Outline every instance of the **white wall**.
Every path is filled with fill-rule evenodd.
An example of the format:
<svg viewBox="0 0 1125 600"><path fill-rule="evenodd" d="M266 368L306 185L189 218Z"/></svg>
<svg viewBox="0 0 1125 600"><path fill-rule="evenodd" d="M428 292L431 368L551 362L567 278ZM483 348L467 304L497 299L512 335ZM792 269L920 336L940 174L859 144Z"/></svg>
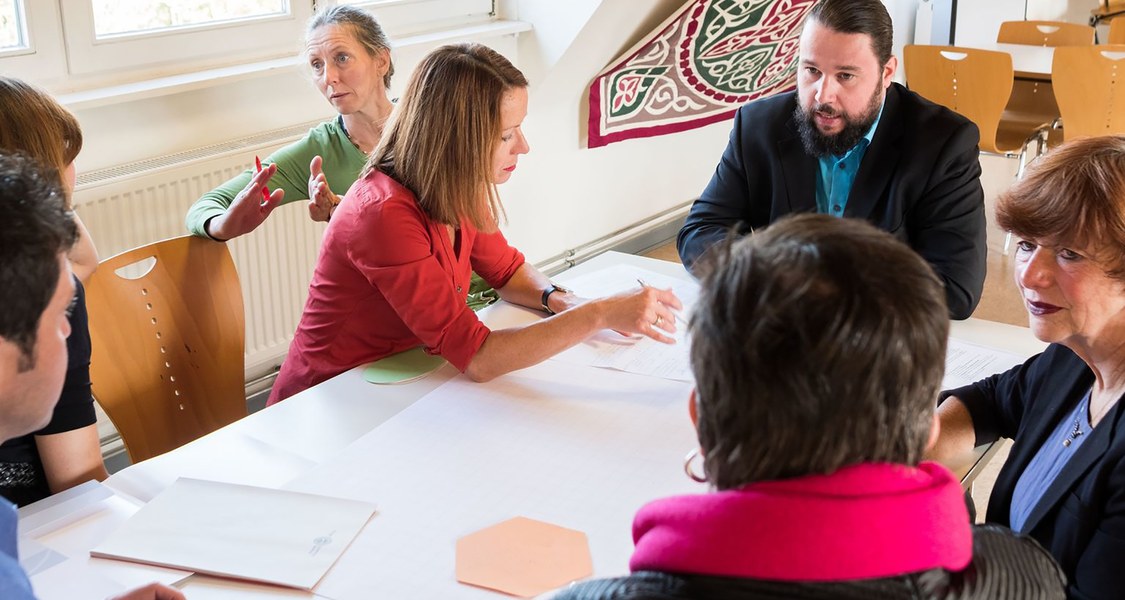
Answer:
<svg viewBox="0 0 1125 600"><path fill-rule="evenodd" d="M532 149L511 180L500 189L510 220L506 235L534 262L597 238L696 197L706 185L725 146L730 128L729 121L678 134L620 142L592 150L584 147L588 113L588 88L594 76L683 5L680 0L606 0L599 3L562 55L557 54L564 37L551 32L556 21L574 25L564 17L571 6L530 0L520 4L519 19L535 22L536 32L520 38L520 56L559 56L557 62L530 63L527 73L533 84L528 117L524 129Z"/></svg>
<svg viewBox="0 0 1125 600"><path fill-rule="evenodd" d="M1090 12L1100 4L1098 0L1027 0L1027 20L1053 20L1084 24L1088 22Z"/></svg>

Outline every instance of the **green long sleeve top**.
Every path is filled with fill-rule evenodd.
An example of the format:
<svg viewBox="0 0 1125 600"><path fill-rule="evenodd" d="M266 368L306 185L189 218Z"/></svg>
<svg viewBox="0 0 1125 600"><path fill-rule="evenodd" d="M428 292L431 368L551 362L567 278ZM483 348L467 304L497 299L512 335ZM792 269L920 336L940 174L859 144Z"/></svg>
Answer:
<svg viewBox="0 0 1125 600"><path fill-rule="evenodd" d="M342 197L357 179L368 157L351 142L344 130L341 116L312 128L302 139L281 148L263 160L263 165L276 164L278 169L268 182L270 189L284 189L283 203L309 199L308 192L311 159L319 154L323 159L322 168L332 192ZM192 205L186 216L186 226L194 236L208 237L204 226L208 220L225 212L239 192L246 187L253 175L250 169L205 194ZM499 294L474 272L466 304L476 311L499 299Z"/></svg>
<svg viewBox="0 0 1125 600"><path fill-rule="evenodd" d="M277 170L269 182L270 189L284 189L283 203L309 199L308 192L308 181L310 177L310 162L317 154L323 158L322 168L332 192L342 197L355 181L367 160L367 156L349 140L338 117L312 128L302 139L281 148L263 160L263 165L272 163L277 165ZM186 224L189 231L195 236L208 237L204 227L208 220L225 212L239 192L246 187L254 173L249 169L205 194L194 203L187 213Z"/></svg>

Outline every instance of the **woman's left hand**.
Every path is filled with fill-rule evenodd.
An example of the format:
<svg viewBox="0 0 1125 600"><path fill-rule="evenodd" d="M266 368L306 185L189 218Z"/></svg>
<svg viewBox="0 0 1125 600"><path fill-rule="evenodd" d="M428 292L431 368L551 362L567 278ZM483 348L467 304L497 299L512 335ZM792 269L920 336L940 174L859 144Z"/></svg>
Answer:
<svg viewBox="0 0 1125 600"><path fill-rule="evenodd" d="M339 197L331 191L322 169L322 160L321 156L315 156L310 163L310 177L308 181L308 195L310 199L308 207L310 218L314 221L328 221L340 201Z"/></svg>

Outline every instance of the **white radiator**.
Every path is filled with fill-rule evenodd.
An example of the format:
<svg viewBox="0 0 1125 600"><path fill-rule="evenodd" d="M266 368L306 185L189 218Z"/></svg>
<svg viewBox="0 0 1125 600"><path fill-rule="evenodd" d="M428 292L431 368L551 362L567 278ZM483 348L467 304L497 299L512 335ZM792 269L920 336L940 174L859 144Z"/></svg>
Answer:
<svg viewBox="0 0 1125 600"><path fill-rule="evenodd" d="M75 208L88 228L102 259L147 243L187 234L183 220L190 205L203 194L252 165L254 155L264 157L277 148L304 135L315 122L266 133L238 141L83 174L79 176L74 197ZM245 365L248 382L274 371L284 357L303 308L309 282L325 224L309 221L305 202L297 202L277 208L259 229L230 243L242 285L246 315L246 344Z"/></svg>

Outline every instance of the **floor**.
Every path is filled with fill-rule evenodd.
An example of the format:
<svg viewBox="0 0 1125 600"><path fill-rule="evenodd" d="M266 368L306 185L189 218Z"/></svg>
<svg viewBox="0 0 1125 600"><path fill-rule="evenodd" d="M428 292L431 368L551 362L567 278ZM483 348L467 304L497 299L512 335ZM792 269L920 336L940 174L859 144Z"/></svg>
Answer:
<svg viewBox="0 0 1125 600"><path fill-rule="evenodd" d="M1004 234L992 224L993 207L997 197L1010 181L1014 173L1013 161L991 156L982 156L982 182L985 189L986 207L989 221L988 240L987 273L982 299L972 317L1022 326L1028 325L1026 313L1014 280L1012 255L1003 254ZM977 478L973 487L973 497L977 507L978 521L982 521L987 508L987 500L1001 466L1007 458L1010 441L1004 441L1005 445ZM642 253L644 256L678 262L679 258L673 240Z"/></svg>

